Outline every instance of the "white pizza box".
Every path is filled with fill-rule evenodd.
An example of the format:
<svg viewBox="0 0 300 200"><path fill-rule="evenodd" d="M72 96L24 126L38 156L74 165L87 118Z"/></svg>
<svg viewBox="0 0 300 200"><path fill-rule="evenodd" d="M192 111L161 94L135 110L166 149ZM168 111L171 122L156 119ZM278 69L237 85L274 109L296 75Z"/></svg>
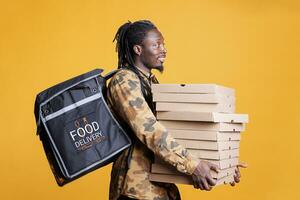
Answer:
<svg viewBox="0 0 300 200"><path fill-rule="evenodd" d="M231 88L226 87L215 84L152 84L152 92L155 93L201 93L208 94L215 93L219 93L234 96L235 94L235 90Z"/></svg>
<svg viewBox="0 0 300 200"><path fill-rule="evenodd" d="M210 122L190 121L184 121L166 120L159 120L160 123L168 129L175 129L194 130L202 130L213 131L232 132L241 132L245 130L245 124L241 123L225 123L221 122L215 123Z"/></svg>
<svg viewBox="0 0 300 200"><path fill-rule="evenodd" d="M206 112L212 112L231 113L235 113L235 109L236 109L234 104L218 103L219 104L203 103L191 103L171 102L157 102L156 105L156 111L187 111Z"/></svg>
<svg viewBox="0 0 300 200"><path fill-rule="evenodd" d="M177 142L186 148L192 149L213 150L225 150L238 149L239 147L240 141L222 141L218 142L214 141L208 141L192 140L180 139L176 139Z"/></svg>
<svg viewBox="0 0 300 200"><path fill-rule="evenodd" d="M149 180L151 181L160 182L171 183L180 184L184 184L193 185L193 181L191 176L185 175L176 175L160 174L150 173L149 176ZM231 175L218 179L216 185L228 184L234 181L234 175Z"/></svg>
<svg viewBox="0 0 300 200"><path fill-rule="evenodd" d="M156 163L151 165L151 173L160 174L167 174L180 175L184 175L183 173L179 172L176 168L171 165L167 164L158 164ZM219 172L214 172L216 171L211 170L211 176L216 179L219 179L230 175L235 173L235 171L236 167L232 167L230 168L219 170Z"/></svg>
<svg viewBox="0 0 300 200"><path fill-rule="evenodd" d="M213 104L224 103L231 104L235 105L235 97L233 96L227 96L216 94L195 94L175 93L153 93L153 101L158 102L176 102L195 103L209 103Z"/></svg>
<svg viewBox="0 0 300 200"><path fill-rule="evenodd" d="M248 123L248 115L246 114L232 114L213 112L194 112L188 111L190 112L178 111L161 111L157 112L157 119L162 120L172 120L195 121L216 122L221 122L240 123Z"/></svg>
<svg viewBox="0 0 300 200"><path fill-rule="evenodd" d="M212 163L218 166L221 170L233 167L237 165L238 165L239 160L237 159L239 158L229 158L231 159L217 160L205 160L207 161ZM154 163L157 164L165 164L163 165L168 164L160 158L156 156L155 155ZM206 159L202 159L204 160Z"/></svg>
<svg viewBox="0 0 300 200"><path fill-rule="evenodd" d="M195 157L200 159L213 160L220 160L234 158L239 157L239 149L223 150L217 150L219 151L211 150L206 150L192 149L188 149L187 147L187 151Z"/></svg>
<svg viewBox="0 0 300 200"><path fill-rule="evenodd" d="M200 131L190 130L172 129L168 129L168 131L172 136L173 138L178 139L200 140L217 141L239 141L241 140L241 136L240 132L230 132L210 131Z"/></svg>

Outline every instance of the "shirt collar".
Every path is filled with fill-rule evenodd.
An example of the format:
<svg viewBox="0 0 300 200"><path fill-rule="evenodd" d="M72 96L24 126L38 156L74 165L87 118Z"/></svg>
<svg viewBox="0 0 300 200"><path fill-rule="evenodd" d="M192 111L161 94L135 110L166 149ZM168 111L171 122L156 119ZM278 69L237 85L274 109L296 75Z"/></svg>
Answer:
<svg viewBox="0 0 300 200"><path fill-rule="evenodd" d="M147 78L148 79L150 79L152 76L151 69L150 72L147 71L138 67L136 67L141 73L141 74Z"/></svg>

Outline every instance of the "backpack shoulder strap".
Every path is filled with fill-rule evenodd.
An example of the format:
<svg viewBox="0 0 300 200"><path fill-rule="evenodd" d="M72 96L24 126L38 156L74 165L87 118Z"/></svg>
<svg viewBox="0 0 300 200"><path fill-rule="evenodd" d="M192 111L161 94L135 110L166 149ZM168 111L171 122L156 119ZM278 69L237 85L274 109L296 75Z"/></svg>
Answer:
<svg viewBox="0 0 300 200"><path fill-rule="evenodd" d="M118 69L111 71L105 75L104 74L104 79L107 80L108 80L115 74L120 70Z"/></svg>

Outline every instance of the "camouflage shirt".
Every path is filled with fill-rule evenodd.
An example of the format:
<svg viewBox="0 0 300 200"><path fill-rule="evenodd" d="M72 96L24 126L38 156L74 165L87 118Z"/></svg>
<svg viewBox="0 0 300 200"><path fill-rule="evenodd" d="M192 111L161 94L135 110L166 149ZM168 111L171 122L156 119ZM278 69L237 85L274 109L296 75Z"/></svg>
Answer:
<svg viewBox="0 0 300 200"><path fill-rule="evenodd" d="M129 126L131 131L134 135L132 153L128 168L127 161L130 150L124 151L113 164L111 176L109 200L116 200L121 194L131 198L147 200L157 200L180 199L178 190L175 184L159 183L149 181L149 173L154 154L177 168L178 171L188 174L192 174L199 161L190 155L185 148L178 144L168 133L165 127L157 121L155 116L148 105L142 93L140 81L137 75L133 72L127 69L120 69L112 78L108 87L108 101L109 105L117 116L125 123ZM151 73L142 71L143 78L149 83Z"/></svg>

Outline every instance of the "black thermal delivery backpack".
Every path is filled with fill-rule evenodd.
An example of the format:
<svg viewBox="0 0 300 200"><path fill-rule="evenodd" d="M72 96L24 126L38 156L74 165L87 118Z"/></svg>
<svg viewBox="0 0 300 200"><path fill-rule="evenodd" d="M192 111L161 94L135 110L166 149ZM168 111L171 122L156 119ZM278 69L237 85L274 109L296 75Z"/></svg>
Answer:
<svg viewBox="0 0 300 200"><path fill-rule="evenodd" d="M117 71L114 71L105 76L101 76L103 69L96 69L94 70L60 83L39 93L36 98L34 111L37 124L37 132L43 145L47 158L58 185L62 186L98 168L108 164L113 161L121 152L131 146L131 141L129 137L112 114L106 102L105 96L106 92L106 81Z"/></svg>

